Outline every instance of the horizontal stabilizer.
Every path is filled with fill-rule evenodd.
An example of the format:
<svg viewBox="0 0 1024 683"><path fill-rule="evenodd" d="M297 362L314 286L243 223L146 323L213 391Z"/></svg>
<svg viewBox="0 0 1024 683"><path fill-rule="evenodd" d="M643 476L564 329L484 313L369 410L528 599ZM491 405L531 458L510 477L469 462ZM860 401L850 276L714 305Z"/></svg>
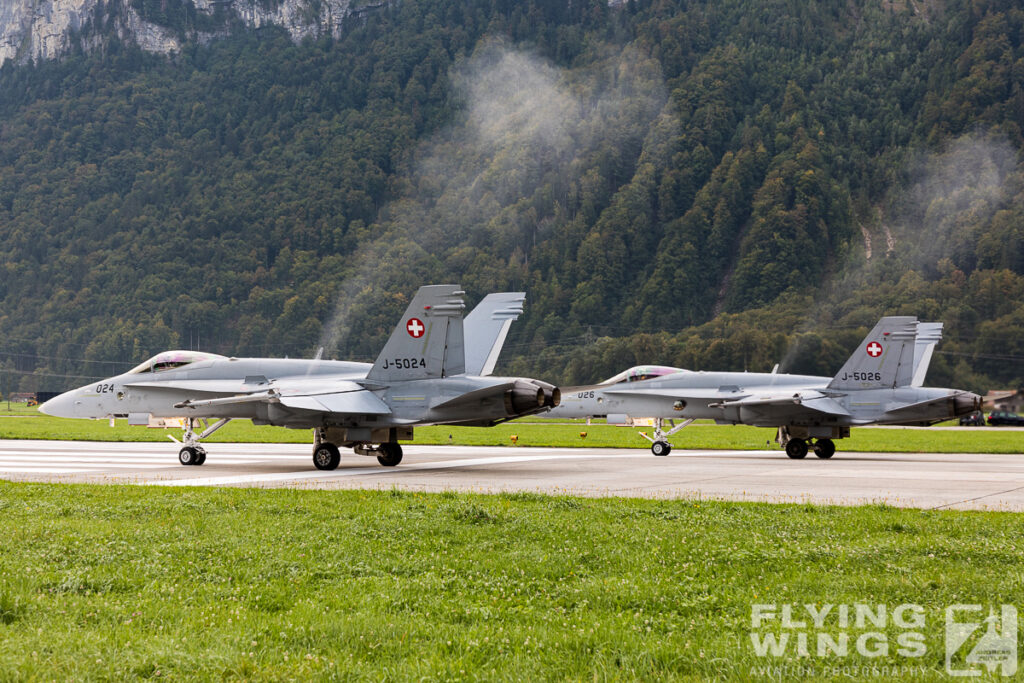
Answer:
<svg viewBox="0 0 1024 683"><path fill-rule="evenodd" d="M922 408L931 407L936 407L944 405L951 405L953 400L952 396L946 395L930 399L913 403L900 405L900 406L886 411L886 417L887 421L891 418L899 418L901 414L912 415L919 413Z"/></svg>
<svg viewBox="0 0 1024 683"><path fill-rule="evenodd" d="M514 381L486 387L480 389L462 394L440 404L433 406L436 409L446 409L461 405L471 405L476 403L485 398L502 395L508 390L514 387Z"/></svg>

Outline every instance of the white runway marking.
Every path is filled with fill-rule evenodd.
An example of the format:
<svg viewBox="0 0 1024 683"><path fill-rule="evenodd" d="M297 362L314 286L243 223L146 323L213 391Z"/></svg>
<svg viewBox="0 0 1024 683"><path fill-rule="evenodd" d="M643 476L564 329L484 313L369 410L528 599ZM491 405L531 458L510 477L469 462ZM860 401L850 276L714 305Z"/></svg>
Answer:
<svg viewBox="0 0 1024 683"><path fill-rule="evenodd" d="M636 457L630 454L576 456L578 455L552 454L546 455L529 455L503 458L499 457L470 459L453 461L410 464L394 468L384 468L378 465L352 469L342 469L331 471L313 471L301 473L288 473L257 475L243 475L227 477L180 479L164 482L145 482L154 485L185 486L214 486L263 483L311 479L326 479L372 475L377 476L386 476L416 471L447 469L478 466L533 462L546 460L576 458L623 458Z"/></svg>

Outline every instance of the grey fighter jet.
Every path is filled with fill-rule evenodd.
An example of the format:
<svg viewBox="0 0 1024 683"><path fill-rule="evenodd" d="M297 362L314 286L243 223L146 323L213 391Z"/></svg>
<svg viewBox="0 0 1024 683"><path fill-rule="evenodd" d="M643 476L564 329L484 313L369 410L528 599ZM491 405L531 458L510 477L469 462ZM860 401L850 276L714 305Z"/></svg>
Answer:
<svg viewBox="0 0 1024 683"><path fill-rule="evenodd" d="M605 416L610 423L625 424L628 418L655 418L654 436L646 436L655 455L666 456L672 449L666 438L698 419L711 419L720 424L741 424L778 428L778 440L792 459L804 458L811 446L819 458L832 458L836 449L834 440L849 436L850 427L875 424L931 424L973 412L981 406L981 396L965 391L921 387L934 346L941 336L941 323L919 323L915 317L883 317L834 378L774 373L696 372L661 366L642 366L628 370L598 385L564 388L562 405L543 415L550 418ZM671 430L665 431L665 420L671 421Z"/></svg>
<svg viewBox="0 0 1024 683"><path fill-rule="evenodd" d="M152 418L187 418L179 460L182 465L202 465L207 455L199 442L233 419L250 419L254 424L314 429L313 463L320 470L334 470L340 462L339 446L352 447L358 455L375 455L382 466L395 466L403 459L399 441L413 439L413 427L432 424L488 426L557 406L561 397L558 388L533 378L487 377L510 322L522 311L522 293L506 293L486 298L472 315L471 333L464 333L462 290L454 284L420 287L375 363L291 359L233 358L195 351L162 352L128 372L64 393L41 405L42 413L63 417L100 419L119 417L144 425ZM200 420L218 420L197 434ZM479 346L467 355L465 336Z"/></svg>

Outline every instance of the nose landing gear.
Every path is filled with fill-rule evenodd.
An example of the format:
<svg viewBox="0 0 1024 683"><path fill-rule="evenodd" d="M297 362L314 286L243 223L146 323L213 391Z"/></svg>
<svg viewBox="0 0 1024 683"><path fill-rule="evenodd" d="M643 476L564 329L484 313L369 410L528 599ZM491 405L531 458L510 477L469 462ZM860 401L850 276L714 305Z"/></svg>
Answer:
<svg viewBox="0 0 1024 683"><path fill-rule="evenodd" d="M173 440L184 445L179 452L179 461L182 466L200 466L204 464L206 459L206 451L201 445L201 440L211 435L229 422L231 418L222 418L210 426L205 419L201 421L195 418L185 418L182 441L178 442L172 435L167 436ZM204 430L196 435L195 429L198 424L203 424Z"/></svg>
<svg viewBox="0 0 1024 683"><path fill-rule="evenodd" d="M674 419L668 419L671 428L667 432L664 428L665 419L661 418L654 418L654 426L653 435L648 436L646 432L640 432L639 435L651 442L651 450L654 456L666 456L672 451L672 446L668 438L687 426L693 423L694 419L690 418L676 426Z"/></svg>

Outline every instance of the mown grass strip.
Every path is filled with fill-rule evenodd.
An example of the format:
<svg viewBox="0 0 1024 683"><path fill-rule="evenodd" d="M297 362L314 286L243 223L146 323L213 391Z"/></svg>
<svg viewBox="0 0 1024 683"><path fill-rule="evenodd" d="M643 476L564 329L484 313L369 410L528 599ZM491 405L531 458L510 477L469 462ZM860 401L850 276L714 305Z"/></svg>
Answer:
<svg viewBox="0 0 1024 683"><path fill-rule="evenodd" d="M553 679L750 680L761 666L924 667L912 677L932 681L943 677L943 610L952 603L1018 604L1024 601L1024 575L1020 571L1024 517L1008 513L919 512L879 506L855 508L678 501L572 498L522 494L496 496L355 491L144 489L134 487L0 484L0 672L9 680L126 679L424 679L548 680ZM753 604L886 605L890 615L885 627L841 627L832 615L825 630L834 635L879 632L890 645L885 655L809 656L757 656L750 638ZM903 604L920 605L925 617L918 631L927 652L913 659L898 654L897 640L906 630L894 622L890 612ZM757 632L779 634L786 630L776 618Z"/></svg>

